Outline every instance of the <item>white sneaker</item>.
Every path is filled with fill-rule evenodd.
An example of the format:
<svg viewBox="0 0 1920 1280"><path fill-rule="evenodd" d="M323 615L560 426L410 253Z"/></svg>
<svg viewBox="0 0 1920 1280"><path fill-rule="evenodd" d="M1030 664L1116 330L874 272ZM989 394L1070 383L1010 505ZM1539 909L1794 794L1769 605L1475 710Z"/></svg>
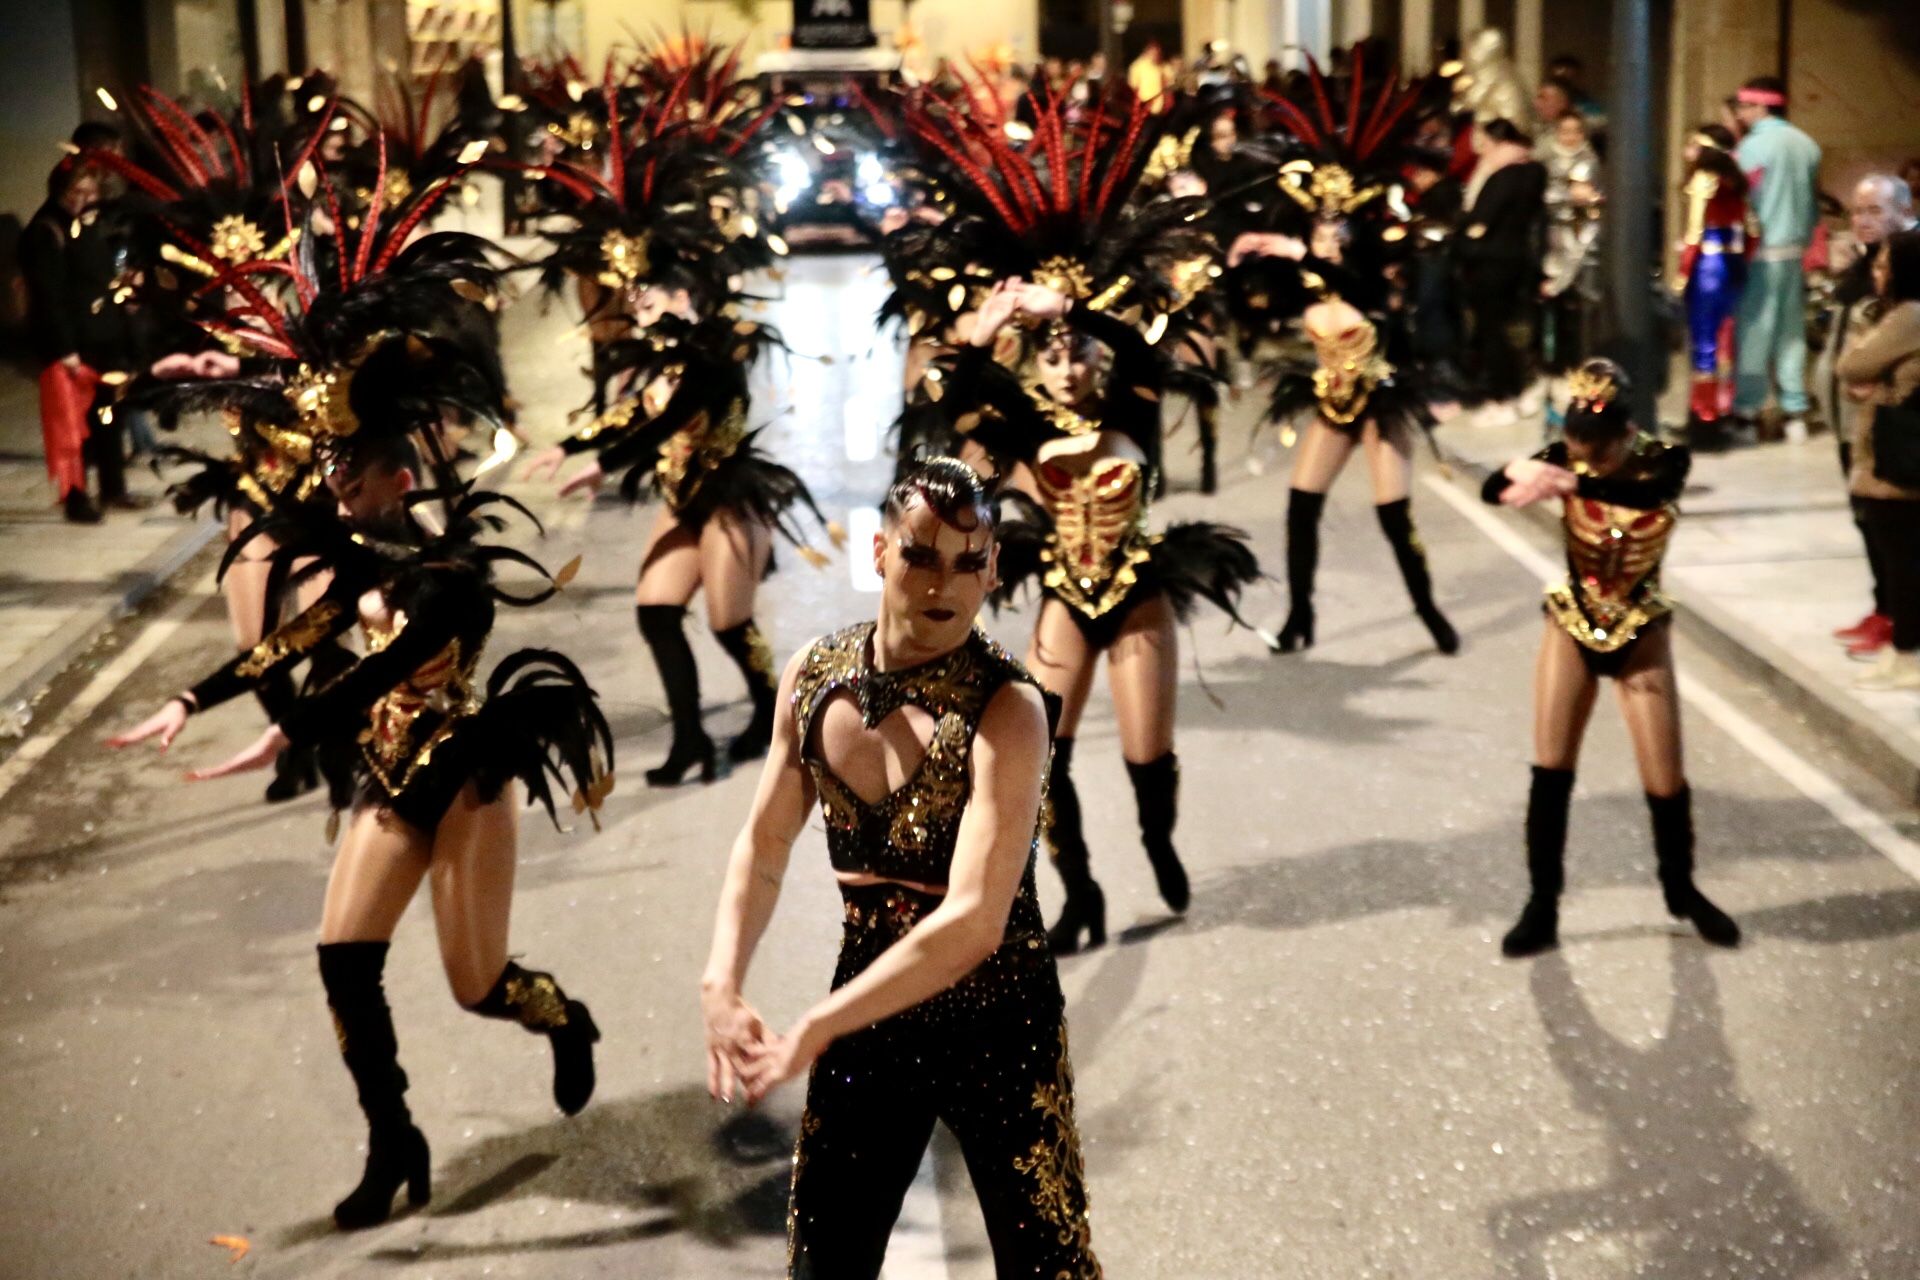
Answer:
<svg viewBox="0 0 1920 1280"><path fill-rule="evenodd" d="M1902 652L1889 649L1873 667L1854 680L1853 687L1867 691L1920 690L1920 652Z"/></svg>
<svg viewBox="0 0 1920 1280"><path fill-rule="evenodd" d="M1801 416L1792 416L1785 420L1782 425L1784 442L1797 445L1806 443L1809 435L1809 431L1806 421Z"/></svg>

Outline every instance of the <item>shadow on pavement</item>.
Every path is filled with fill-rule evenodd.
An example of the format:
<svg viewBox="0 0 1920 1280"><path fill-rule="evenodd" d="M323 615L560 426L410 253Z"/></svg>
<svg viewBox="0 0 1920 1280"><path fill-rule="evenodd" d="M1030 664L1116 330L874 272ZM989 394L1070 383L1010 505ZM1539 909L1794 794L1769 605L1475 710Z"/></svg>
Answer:
<svg viewBox="0 0 1920 1280"><path fill-rule="evenodd" d="M1494 1207L1486 1222L1506 1275L1539 1280L1624 1243L1636 1277L1738 1276L1752 1280L1805 1276L1835 1258L1838 1248L1830 1225L1807 1203L1787 1170L1744 1134L1752 1111L1741 1094L1708 951L1677 937L1668 944L1673 1000L1665 1032L1641 1048L1617 1038L1594 1015L1561 952L1533 960L1529 987L1547 1036L1548 1053L1580 1111L1603 1122L1610 1160L1607 1178L1598 1184L1529 1194Z"/></svg>
<svg viewBox="0 0 1920 1280"><path fill-rule="evenodd" d="M742 1238L784 1235L793 1128L759 1111L724 1114L702 1089L691 1086L655 1095L597 1102L579 1116L484 1140L436 1168L434 1204L414 1218L427 1232L416 1245L376 1248L366 1260L383 1263L429 1262L586 1249L683 1233L699 1241L722 1246ZM528 1197L629 1211L644 1216L593 1229L517 1238L512 1228L493 1226L485 1242L434 1238L456 1219Z"/></svg>

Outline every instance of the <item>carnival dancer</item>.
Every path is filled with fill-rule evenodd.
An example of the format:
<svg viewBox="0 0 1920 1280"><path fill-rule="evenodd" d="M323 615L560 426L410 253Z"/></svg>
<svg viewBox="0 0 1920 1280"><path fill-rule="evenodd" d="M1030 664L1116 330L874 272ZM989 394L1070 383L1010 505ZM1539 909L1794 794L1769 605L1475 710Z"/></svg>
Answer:
<svg viewBox="0 0 1920 1280"><path fill-rule="evenodd" d="M1687 447L1660 442L1637 427L1629 416L1624 375L1612 361L1590 358L1572 375L1564 438L1490 476L1482 492L1487 501L1518 507L1549 499L1561 499L1569 581L1547 592L1545 629L1535 672L1535 758L1525 826L1530 895L1519 920L1501 942L1507 956L1527 956L1556 946L1569 806L1579 752L1601 677L1614 678L1638 764L1651 817L1659 880L1669 912L1688 920L1709 943L1732 947L1741 939L1737 924L1702 894L1693 881L1694 841L1690 793L1682 757L1679 703L1672 646L1671 607L1659 584L1661 564L1678 517L1677 505L1691 462Z"/></svg>
<svg viewBox="0 0 1920 1280"><path fill-rule="evenodd" d="M509 960L508 931L517 837L516 778L554 814L553 781L572 779L576 808L596 807L611 785L612 742L592 692L573 663L551 650L521 650L501 660L483 686L478 661L494 625L495 603L531 604L550 596L567 574L533 597L516 597L490 584L494 563L534 564L525 554L479 542L494 495L416 489L424 470L411 437L437 426L440 403L473 408L465 393L480 377L445 346L398 334L341 361L305 368L282 388L315 438L337 519L288 502L254 526L278 544L277 563L302 559L328 567L327 590L312 606L109 744L119 748L153 738L165 751L193 716L285 674L322 644L360 627L368 653L324 687L295 698L261 737L226 762L187 774L195 781L265 767L292 744L358 740L361 787L337 851L322 915L318 963L346 1063L370 1130L362 1180L333 1210L342 1230L383 1223L401 1185L414 1206L430 1197L430 1148L412 1119L382 977L391 935L423 879L430 879L436 927L450 988L464 1008L548 1036L554 1055L553 1096L564 1113L577 1113L594 1091L594 1019L547 974ZM246 550L244 540L229 550L229 564Z"/></svg>
<svg viewBox="0 0 1920 1280"><path fill-rule="evenodd" d="M636 598L637 625L654 658L669 705L673 738L667 759L645 775L650 785L675 785L697 768L702 782L716 777L716 750L702 723L699 673L683 622L694 593L704 592L709 625L747 684L753 710L749 725L727 748L734 762L760 757L771 736L776 675L769 646L754 620L755 591L771 565L773 535L780 531L816 563L792 517L797 504L825 523L800 477L757 447L749 421L748 372L763 351L779 341L772 328L740 317L740 274L771 261L785 247L757 218L753 174L738 154L764 115L702 108L691 121L673 118L668 103L640 122L641 143L620 156L610 183L555 167L549 176L577 186L583 198L576 229L555 234L556 250L544 266L549 275L595 268L631 299L632 335L606 347L607 368L626 385L616 402L579 432L536 456L524 471L528 478L553 476L571 454L599 455L560 485L562 494L597 488L609 471L630 466L622 492L637 500L644 485L663 500L642 555ZM738 89L714 90L727 105L742 101Z"/></svg>
<svg viewBox="0 0 1920 1280"><path fill-rule="evenodd" d="M995 577L994 514L977 476L960 460L938 458L913 466L889 492L871 554L883 584L878 619L814 640L785 669L774 741L750 815L734 843L701 992L707 1034L709 1091L755 1103L781 1082L807 1075L807 1100L794 1157L789 1216L789 1276L837 1280L879 1276L891 1230L937 1120L954 1134L966 1156L999 1276L1096 1279L1061 988L1043 932L1033 873L1047 772L1048 702L1032 675L974 624ZM831 992L782 1036L772 1033L742 994L750 962L775 907L793 843L805 827L817 796L844 905L843 942Z"/></svg>
<svg viewBox="0 0 1920 1280"><path fill-rule="evenodd" d="M1690 439L1717 431L1732 390L1721 371L1723 363L1731 374L1732 353L1725 349L1745 284L1748 251L1758 242L1758 226L1747 198L1749 183L1732 153L1735 144L1731 132L1719 124L1705 124L1692 133L1685 150L1690 172L1683 188L1687 213L1676 276L1686 304L1692 374L1689 414Z"/></svg>
<svg viewBox="0 0 1920 1280"><path fill-rule="evenodd" d="M1268 415L1291 440L1293 417L1312 411L1291 475L1287 516L1290 611L1278 640L1282 653L1309 649L1315 640L1314 592L1319 556L1319 528L1327 494L1357 446L1365 452L1378 522L1392 550L1416 613L1441 653L1457 653L1459 637L1434 598L1430 569L1411 516L1412 455L1416 437L1434 423L1424 390L1409 357L1405 326L1389 312L1388 254L1405 243L1407 216L1397 180L1398 155L1421 86L1403 87L1389 74L1372 100L1363 79L1364 55L1356 51L1344 108L1335 108L1316 64L1309 69L1318 110L1314 116L1282 97L1269 97L1270 105L1306 151L1284 163L1275 177L1274 230L1243 233L1231 247L1227 267L1259 273L1257 293L1279 314L1297 313L1313 358L1283 363Z"/></svg>
<svg viewBox="0 0 1920 1280"><path fill-rule="evenodd" d="M1099 659L1107 656L1124 757L1135 794L1141 833L1162 899L1176 912L1186 909L1191 889L1173 842L1179 769L1174 747L1178 652L1175 624L1204 598L1235 618L1238 592L1261 574L1242 532L1200 521L1151 532L1150 505L1172 318L1211 282L1217 250L1197 222L1203 198L1125 203L1150 153L1156 124L1143 103L1104 103L1095 108L1083 146L1070 151L1057 102L1041 112L1038 163L1007 151L991 173L967 153L983 127L964 116L916 111L908 117L917 135L956 165L956 193L969 210L951 221L952 270L974 280L983 266L1000 280L977 306L967 346L936 369L941 404L977 458L1035 500L1000 529L1009 551L999 597L1007 600L1027 577L1037 580L1043 598L1026 661L1038 681L1063 699L1051 771L1048 835L1068 899L1049 937L1062 954L1105 939L1105 895L1093 879L1071 772L1074 739Z"/></svg>

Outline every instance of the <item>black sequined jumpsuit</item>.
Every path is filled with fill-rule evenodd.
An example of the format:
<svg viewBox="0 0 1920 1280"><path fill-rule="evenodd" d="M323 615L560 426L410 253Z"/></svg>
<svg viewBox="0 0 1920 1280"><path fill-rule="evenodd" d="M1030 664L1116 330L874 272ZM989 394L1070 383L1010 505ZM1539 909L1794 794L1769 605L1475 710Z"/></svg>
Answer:
<svg viewBox="0 0 1920 1280"><path fill-rule="evenodd" d="M949 989L830 1045L812 1069L795 1160L789 1219L790 1276L829 1280L879 1276L889 1235L938 1120L961 1145L986 1224L999 1277L1089 1280L1102 1274L1092 1249L1061 991L1038 907L1031 854L1000 945L990 958ZM946 657L905 671L877 673L871 663L872 623L822 638L808 653L793 694L797 725L827 828L834 869L932 885L946 883L968 791L970 747L985 707L1007 682L1034 683L1017 661L979 631ZM935 717L936 727L923 762L907 782L876 805L868 805L832 774L809 740L820 709L842 691L855 700L868 727L909 703ZM846 917L834 988L850 982L938 905L941 897L893 884L842 886Z"/></svg>

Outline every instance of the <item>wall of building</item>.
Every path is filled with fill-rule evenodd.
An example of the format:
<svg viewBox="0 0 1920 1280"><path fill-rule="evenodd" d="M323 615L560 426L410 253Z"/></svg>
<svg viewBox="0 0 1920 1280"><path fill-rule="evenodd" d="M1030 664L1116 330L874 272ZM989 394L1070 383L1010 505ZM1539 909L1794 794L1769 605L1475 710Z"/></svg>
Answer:
<svg viewBox="0 0 1920 1280"><path fill-rule="evenodd" d="M1906 3L1875 4L1849 0L1794 0L1791 17L1790 114L1795 123L1809 132L1823 147L1823 187L1843 199L1859 176L1874 169L1893 169L1920 153L1920 46L1914 39L1920 13Z"/></svg>
<svg viewBox="0 0 1920 1280"><path fill-rule="evenodd" d="M589 66L599 67L613 47L631 47L656 32L693 31L727 43L744 40L748 58L777 47L793 25L790 0L577 0L585 50L575 50ZM1031 61L1038 52L1039 5L1032 0L914 0L911 6L911 27L933 57L961 58L999 52L1021 61ZM884 45L900 29L906 5L900 0L872 0L872 22ZM534 31L527 0L517 5L521 39L531 41Z"/></svg>
<svg viewBox="0 0 1920 1280"><path fill-rule="evenodd" d="M69 0L38 0L30 4L0 4L0 47L6 51L6 74L0 76L0 210L26 220L44 199L46 175L61 156L59 144L69 136L79 117L81 86L77 78L73 14Z"/></svg>

